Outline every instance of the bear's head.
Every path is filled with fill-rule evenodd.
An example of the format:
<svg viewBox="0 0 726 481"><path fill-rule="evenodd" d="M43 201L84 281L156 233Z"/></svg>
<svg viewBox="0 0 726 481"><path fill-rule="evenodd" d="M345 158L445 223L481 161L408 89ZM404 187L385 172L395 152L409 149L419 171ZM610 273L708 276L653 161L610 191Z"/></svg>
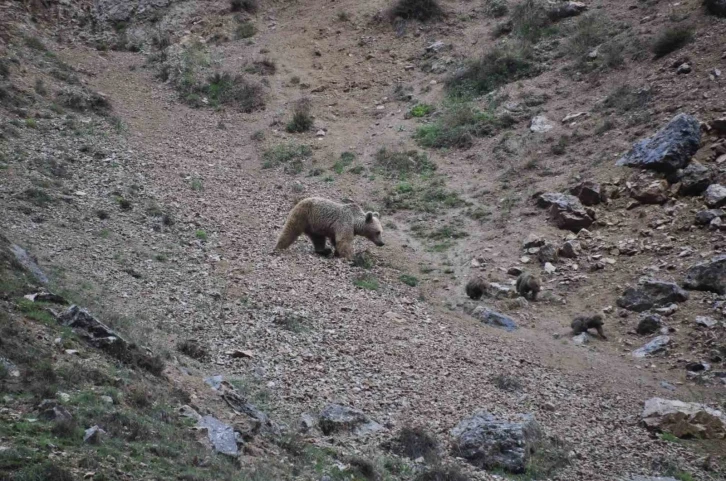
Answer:
<svg viewBox="0 0 726 481"><path fill-rule="evenodd" d="M367 238L378 246L384 246L385 244L381 238L382 230L378 212L365 212L365 222L359 235L363 236Z"/></svg>

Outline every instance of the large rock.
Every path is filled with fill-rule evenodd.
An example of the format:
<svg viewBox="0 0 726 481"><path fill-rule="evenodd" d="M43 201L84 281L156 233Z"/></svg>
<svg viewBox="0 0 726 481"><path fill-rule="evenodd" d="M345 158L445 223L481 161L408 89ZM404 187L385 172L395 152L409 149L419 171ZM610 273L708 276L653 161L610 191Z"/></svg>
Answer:
<svg viewBox="0 0 726 481"><path fill-rule="evenodd" d="M622 296L617 301L617 305L622 308L638 312L642 312L650 309L654 307L664 307L674 303L688 301L689 294L674 283L661 281L650 279L644 279L637 286L626 289Z"/></svg>
<svg viewBox="0 0 726 481"><path fill-rule="evenodd" d="M714 15L722 17L726 17L726 0L704 0L703 2L708 12Z"/></svg>
<svg viewBox="0 0 726 481"><path fill-rule="evenodd" d="M634 144L631 150L617 161L616 165L641 168L666 173L672 173L687 166L693 156L699 148L701 137L700 122L694 117L683 113L677 115L663 128L651 137L639 141Z"/></svg>
<svg viewBox="0 0 726 481"><path fill-rule="evenodd" d="M550 130L555 126L543 115L539 115L531 119L530 126L530 131L537 133L543 133Z"/></svg>
<svg viewBox="0 0 726 481"><path fill-rule="evenodd" d="M600 185L594 182L588 181L584 181L570 189L570 193L575 196L585 205L590 206L598 204L605 201L606 197L602 190Z"/></svg>
<svg viewBox="0 0 726 481"><path fill-rule="evenodd" d="M475 466L486 469L500 469L512 473L523 473L529 457L534 451L536 443L542 436L542 431L532 415L520 415L516 422L510 422L498 419L491 414L480 410L470 417L461 421L451 432L453 439L452 449L455 456L462 457Z"/></svg>
<svg viewBox="0 0 726 481"><path fill-rule="evenodd" d="M692 161L685 169L679 170L676 175L677 181L681 183L678 192L681 195L699 195L705 191L712 182L712 174L710 169L696 161Z"/></svg>
<svg viewBox="0 0 726 481"><path fill-rule="evenodd" d="M513 319L505 315L495 311L485 306L478 306L472 311L472 316L484 323L488 325L505 329L507 331L513 331L517 329L517 324Z"/></svg>
<svg viewBox="0 0 726 481"><path fill-rule="evenodd" d="M206 429L209 441L216 452L230 456L237 456L239 452L237 445L237 438L234 429L230 426L220 421L212 416L207 415L201 418L198 422L198 427L202 429Z"/></svg>
<svg viewBox="0 0 726 481"><path fill-rule="evenodd" d="M717 208L726 205L726 187L719 184L710 184L704 193L704 200L707 206L711 208Z"/></svg>
<svg viewBox="0 0 726 481"><path fill-rule="evenodd" d="M588 9L584 2L568 1L567 2L561 3L551 8L548 12L548 16L553 20L558 20L579 15Z"/></svg>
<svg viewBox="0 0 726 481"><path fill-rule="evenodd" d="M86 310L72 304L69 308L58 316L58 321L64 326L74 328L82 329L88 332L93 339L114 337L125 347L128 343L112 329L101 322L93 316Z"/></svg>
<svg viewBox="0 0 726 481"><path fill-rule="evenodd" d="M697 264L691 267L687 270L683 285L686 289L706 291L710 291L720 294L726 294L726 255L722 255L712 259L709 261Z"/></svg>
<svg viewBox="0 0 726 481"><path fill-rule="evenodd" d="M537 254L539 262L543 264L548 262L552 263L556 263L559 259L558 249L554 244L547 242L540 249Z"/></svg>
<svg viewBox="0 0 726 481"><path fill-rule="evenodd" d="M549 208L551 218L557 227L577 232L582 229L590 226L594 220L592 216L585 210L578 198L572 195L552 192L540 195L537 200L537 205L544 208Z"/></svg>
<svg viewBox="0 0 726 481"><path fill-rule="evenodd" d="M635 184L631 186L630 193L631 197L644 204L662 204L668 201L669 186L666 180L655 180L645 184Z"/></svg>
<svg viewBox="0 0 726 481"><path fill-rule="evenodd" d="M658 336L640 348L633 351L633 357L639 358L643 358L661 351L670 343L670 336Z"/></svg>
<svg viewBox="0 0 726 481"><path fill-rule="evenodd" d="M646 314L640 316L638 324L636 328L636 332L641 335L647 335L652 334L658 331L663 325L663 321L661 316L657 314Z"/></svg>
<svg viewBox="0 0 726 481"><path fill-rule="evenodd" d="M581 252L581 246L578 240L569 240L565 241L559 251L559 256L567 258L575 258L579 256Z"/></svg>
<svg viewBox="0 0 726 481"><path fill-rule="evenodd" d="M723 217L726 213L721 209L711 209L699 211L696 215L695 219L695 223L701 225L707 225L711 223L714 219Z"/></svg>
<svg viewBox="0 0 726 481"><path fill-rule="evenodd" d="M319 426L321 430L326 436L338 432L352 432L355 434L361 435L377 431L382 429L381 425L369 419L362 411L336 404L328 404L321 412L319 418Z"/></svg>
<svg viewBox="0 0 726 481"><path fill-rule="evenodd" d="M668 400L660 398L651 398L645 402L642 418L643 424L650 429L670 433L680 438L726 439L726 417L723 412L698 403L691 403L674 400Z"/></svg>

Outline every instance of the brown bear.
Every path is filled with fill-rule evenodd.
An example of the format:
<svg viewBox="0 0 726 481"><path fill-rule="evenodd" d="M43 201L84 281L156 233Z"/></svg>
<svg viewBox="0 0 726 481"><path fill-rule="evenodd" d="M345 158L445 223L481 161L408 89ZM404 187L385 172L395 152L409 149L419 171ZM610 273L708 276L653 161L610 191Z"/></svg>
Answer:
<svg viewBox="0 0 726 481"><path fill-rule="evenodd" d="M326 239L330 239L331 243L335 249L335 255L351 260L353 256L353 243L355 235L366 237L378 246L385 245L381 238L382 230L378 212L364 212L362 208L356 204L340 204L327 199L316 197L311 197L302 200L296 204L289 214L274 250L280 250L288 248L301 234L307 235L313 244L315 252L322 255L327 255L331 254L331 249L326 247Z"/></svg>

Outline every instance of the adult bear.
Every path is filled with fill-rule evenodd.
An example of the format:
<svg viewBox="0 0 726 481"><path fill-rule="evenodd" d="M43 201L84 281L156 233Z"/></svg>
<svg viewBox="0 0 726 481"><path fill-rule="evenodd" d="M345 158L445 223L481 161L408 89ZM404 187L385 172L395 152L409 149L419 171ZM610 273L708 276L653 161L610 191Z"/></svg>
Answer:
<svg viewBox="0 0 726 481"><path fill-rule="evenodd" d="M378 246L385 245L381 238L382 230L378 212L364 212L362 208L356 204L341 204L319 197L311 197L302 200L296 204L289 214L274 250L282 250L287 248L302 234L307 235L313 244L315 252L322 255L327 255L331 254L331 249L326 247L326 239L330 239L331 243L335 248L335 255L351 260L353 256L353 243L355 235L366 237Z"/></svg>

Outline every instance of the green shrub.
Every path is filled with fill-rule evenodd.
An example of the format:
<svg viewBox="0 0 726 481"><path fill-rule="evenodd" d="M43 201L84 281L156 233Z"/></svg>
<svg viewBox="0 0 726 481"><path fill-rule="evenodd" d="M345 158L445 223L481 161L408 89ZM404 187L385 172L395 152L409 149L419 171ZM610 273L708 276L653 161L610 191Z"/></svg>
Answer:
<svg viewBox="0 0 726 481"><path fill-rule="evenodd" d="M414 136L420 145L424 147L441 148L448 147L467 148L471 146L475 137L481 137L495 134L502 127L512 126L513 121L512 117L496 117L492 112L481 112L465 104L457 104L446 110L442 116L433 123L419 127Z"/></svg>
<svg viewBox="0 0 726 481"><path fill-rule="evenodd" d="M375 263L374 259L371 255L364 251L355 254L353 258L353 265L365 269L369 269L373 267Z"/></svg>
<svg viewBox="0 0 726 481"><path fill-rule="evenodd" d="M254 36L257 32L256 27L250 22L242 22L235 30L235 38L239 40L240 39L246 39Z"/></svg>
<svg viewBox="0 0 726 481"><path fill-rule="evenodd" d="M208 239L207 233L203 230L200 229L195 231L195 237L200 240L205 241Z"/></svg>
<svg viewBox="0 0 726 481"><path fill-rule="evenodd" d="M35 119L31 118L27 118L25 121L25 123L26 127L34 129L37 128L37 123Z"/></svg>
<svg viewBox="0 0 726 481"><path fill-rule="evenodd" d="M484 11L487 16L494 18L498 18L503 17L507 15L509 11L507 0L484 0Z"/></svg>
<svg viewBox="0 0 726 481"><path fill-rule="evenodd" d="M568 36L565 46L567 54L574 58L581 59L596 47L605 43L611 34L610 25L601 14L592 13L582 16L577 20Z"/></svg>
<svg viewBox="0 0 726 481"><path fill-rule="evenodd" d="M197 177L193 177L191 181L191 189L198 192L203 190L203 184L201 179Z"/></svg>
<svg viewBox="0 0 726 481"><path fill-rule="evenodd" d="M258 60L253 62L251 66L247 67L245 70L246 72L261 75L274 75L276 72L276 65L275 61L269 58L263 58L262 60Z"/></svg>
<svg viewBox="0 0 726 481"><path fill-rule="evenodd" d="M406 20L418 20L424 22L431 20L438 20L444 16L444 12L436 0L396 0L396 2L390 11L391 18L400 18Z"/></svg>
<svg viewBox="0 0 726 481"><path fill-rule="evenodd" d="M419 279L414 276L406 274L402 274L399 278L400 281L409 286L414 287L418 285L418 280Z"/></svg>
<svg viewBox="0 0 726 481"><path fill-rule="evenodd" d="M365 275L361 276L354 280L353 284L357 287L364 289L371 290L379 290L379 284L378 280L374 277L370 275Z"/></svg>
<svg viewBox="0 0 726 481"><path fill-rule="evenodd" d="M447 87L450 93L456 96L479 95L485 94L509 83L534 76L538 73L538 69L532 59L529 50L521 46L507 46L503 47L495 47L487 52L480 58L469 63L460 73L456 74L447 81Z"/></svg>
<svg viewBox="0 0 726 481"><path fill-rule="evenodd" d="M246 79L240 75L233 76L228 73L217 73L208 78L208 84L202 88L200 93L207 94L210 105L214 106L222 104L228 104L234 106L243 112L248 113L258 109L264 106L264 92L261 86ZM194 99L188 99L192 104Z"/></svg>
<svg viewBox="0 0 726 481"><path fill-rule="evenodd" d="M255 13L258 9L258 4L257 0L230 0L230 9L232 12L245 11L251 13Z"/></svg>
<svg viewBox="0 0 726 481"><path fill-rule="evenodd" d="M75 479L72 473L64 468L57 465L50 461L47 461L42 463L28 466L15 473L12 478L6 478L15 481L74 481Z"/></svg>
<svg viewBox="0 0 726 481"><path fill-rule="evenodd" d="M25 45L35 50L42 51L47 51L47 47L45 46L41 40L35 37L27 37L25 40Z"/></svg>
<svg viewBox="0 0 726 481"><path fill-rule="evenodd" d="M308 131L312 128L314 121L310 112L311 106L309 99L303 98L296 102L293 108L293 117L286 127L287 132L294 133L300 133Z"/></svg>
<svg viewBox="0 0 726 481"><path fill-rule="evenodd" d="M285 170L289 173L297 173L302 172L304 160L312 156L312 149L306 145L299 145L292 142L287 144L281 144L267 150L263 154L263 168L272 168L281 165L285 165Z"/></svg>
<svg viewBox="0 0 726 481"><path fill-rule="evenodd" d="M510 17L512 22L512 31L514 35L528 42L535 43L542 37L549 33L549 29L551 22L546 8L544 4L541 0L523 0L513 7Z"/></svg>
<svg viewBox="0 0 726 481"><path fill-rule="evenodd" d="M348 152L343 152L340 157L340 159L333 165L332 170L338 174L342 174L345 168L353 162L355 158L355 154Z"/></svg>
<svg viewBox="0 0 726 481"><path fill-rule="evenodd" d="M415 150L405 152L397 151L392 151L382 148L376 153L375 158L376 164L389 174L395 174L399 175L411 173L422 173L434 171L437 166L429 160L425 153L420 153Z"/></svg>
<svg viewBox="0 0 726 481"><path fill-rule="evenodd" d="M689 43L694 39L694 32L693 28L684 26L675 26L667 29L657 36L653 44L652 50L656 58L659 58L680 49Z"/></svg>
<svg viewBox="0 0 726 481"><path fill-rule="evenodd" d="M603 103L604 108L613 109L620 113L643 109L648 105L652 98L652 94L649 88L637 88L627 85L619 86L607 96Z"/></svg>
<svg viewBox="0 0 726 481"><path fill-rule="evenodd" d="M434 106L427 104L418 104L410 110L410 116L418 118L423 117L428 115L434 111Z"/></svg>

